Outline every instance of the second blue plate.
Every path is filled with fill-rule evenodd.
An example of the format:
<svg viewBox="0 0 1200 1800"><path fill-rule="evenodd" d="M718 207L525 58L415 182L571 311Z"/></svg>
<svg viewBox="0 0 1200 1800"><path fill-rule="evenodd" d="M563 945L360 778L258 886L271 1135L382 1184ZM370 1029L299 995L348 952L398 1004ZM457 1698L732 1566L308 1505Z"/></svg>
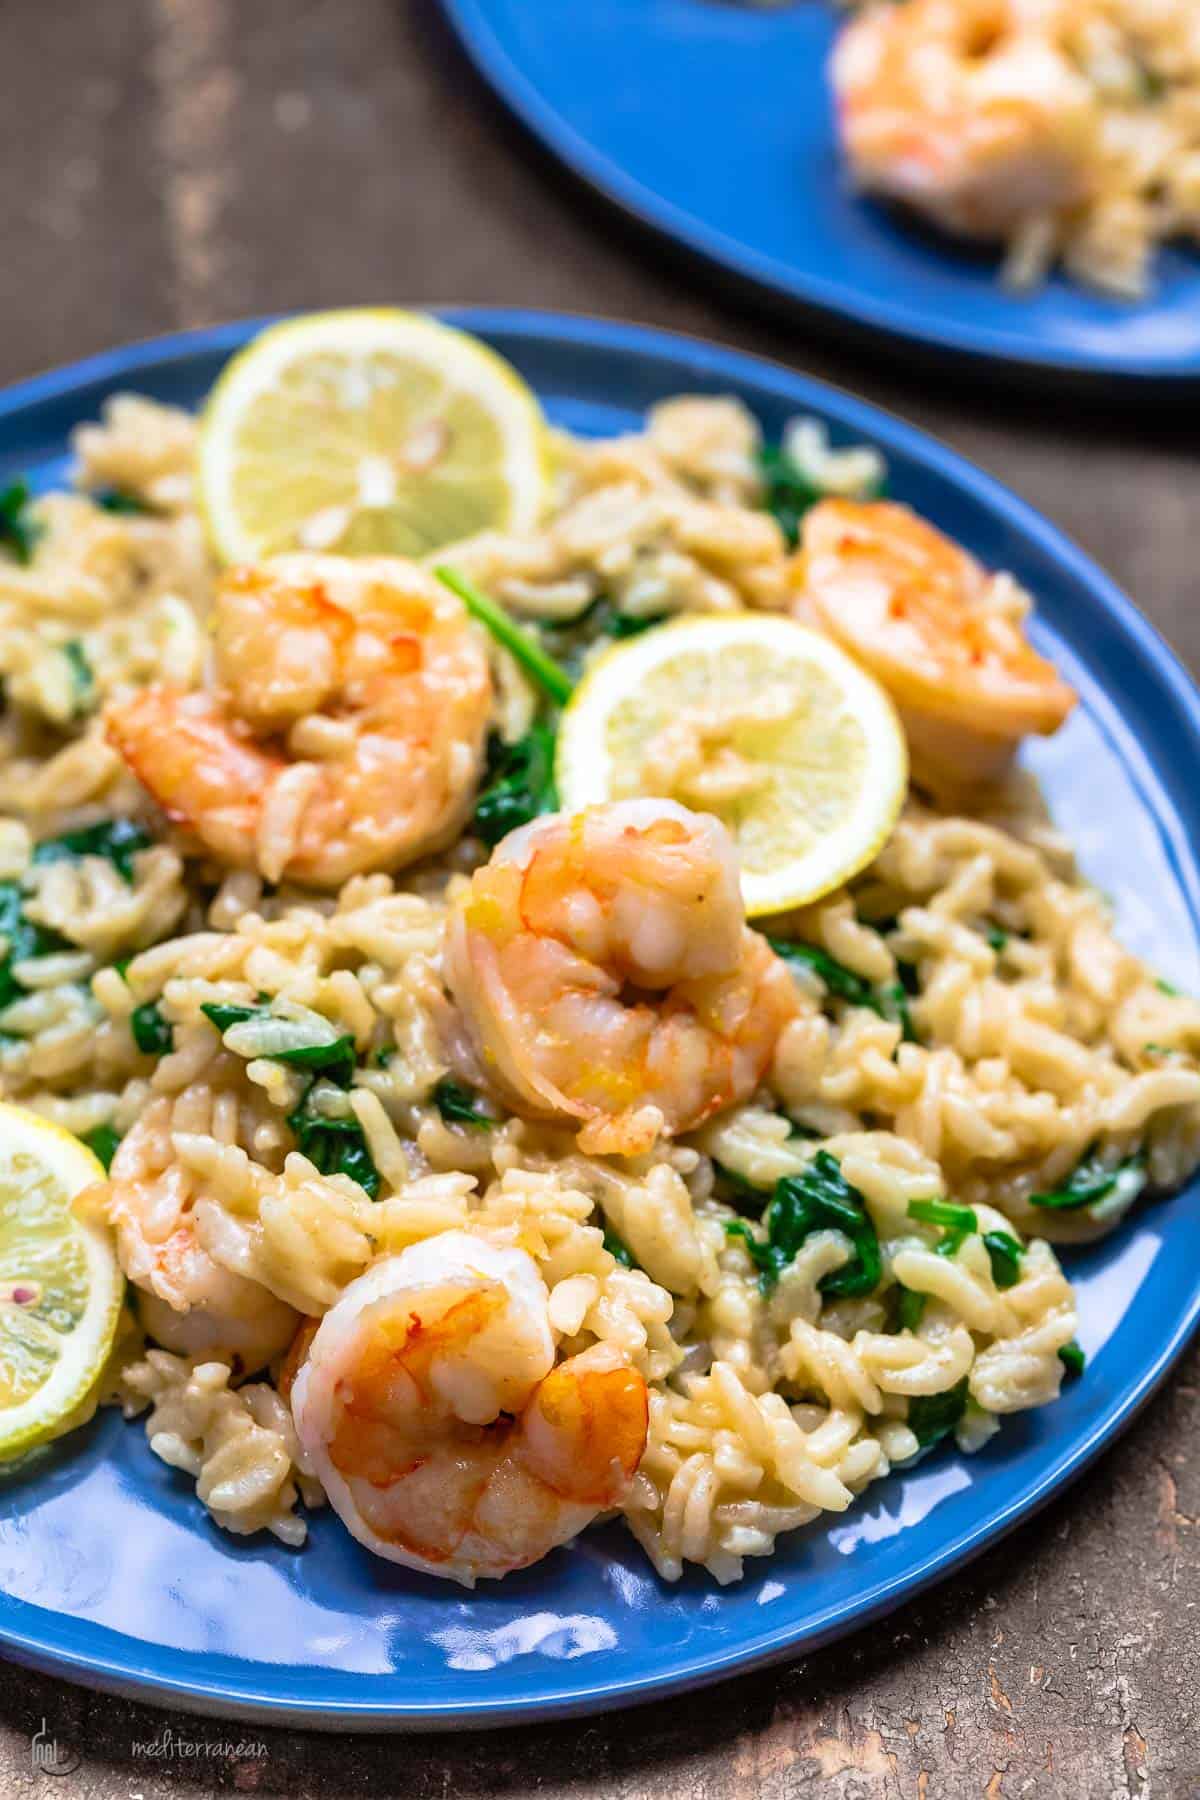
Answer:
<svg viewBox="0 0 1200 1800"><path fill-rule="evenodd" d="M749 0L492 0L442 0L446 10L482 76L557 158L628 213L763 297L837 316L858 328L978 359L997 359L1062 379L1103 376L1157 388L1200 380L1200 261L1173 249L1160 257L1153 296L1135 305L1100 297L1056 276L1033 295L1013 294L1000 285L996 260L937 238L851 192L839 158L825 70L837 23L832 0L796 0L784 7L755 5Z"/></svg>

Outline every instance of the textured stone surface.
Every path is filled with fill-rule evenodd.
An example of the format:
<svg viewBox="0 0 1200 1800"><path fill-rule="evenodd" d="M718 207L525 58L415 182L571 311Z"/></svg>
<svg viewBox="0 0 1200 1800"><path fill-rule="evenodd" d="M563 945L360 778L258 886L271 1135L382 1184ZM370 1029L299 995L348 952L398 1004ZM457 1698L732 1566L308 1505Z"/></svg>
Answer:
<svg viewBox="0 0 1200 1800"><path fill-rule="evenodd" d="M915 373L907 352L850 353L810 330L772 325L722 302L705 276L677 268L544 164L478 86L425 0L6 0L0 78L0 381L144 334L277 308L365 301L498 301L598 312L715 336L821 374L895 408L979 460L1059 522L1114 572L1195 667L1200 661L1195 548L1197 475L1195 422L1118 414L1101 396L1080 404L977 387L945 372ZM0 1669L0 1795L46 1792L108 1800L232 1790L294 1797L397 1793L409 1799L589 1795L614 1800L770 1800L1032 1796L1037 1800L1200 1795L1196 1557L1200 1511L1200 1361L1195 1354L1119 1445L1066 1496L957 1579L878 1627L804 1661L655 1708L602 1721L473 1737L352 1740L223 1725L130 1706L8 1667ZM55 1783L31 1772L29 1741L42 1721L81 1762ZM169 1726L169 1754L137 1752Z"/></svg>

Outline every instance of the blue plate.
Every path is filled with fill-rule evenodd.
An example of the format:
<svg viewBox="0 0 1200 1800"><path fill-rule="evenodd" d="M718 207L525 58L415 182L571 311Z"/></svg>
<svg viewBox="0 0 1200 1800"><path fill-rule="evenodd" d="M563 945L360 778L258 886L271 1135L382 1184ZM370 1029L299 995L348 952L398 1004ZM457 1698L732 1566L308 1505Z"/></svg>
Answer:
<svg viewBox="0 0 1200 1800"><path fill-rule="evenodd" d="M0 1646L17 1659L101 1687L214 1712L347 1728L492 1724L604 1708L658 1695L821 1644L903 1602L989 1544L1076 1475L1130 1418L1182 1350L1200 1314L1200 1185L1147 1211L1110 1242L1067 1258L1079 1291L1087 1373L1052 1407L1016 1418L974 1459L943 1453L878 1485L830 1530L797 1534L727 1590L697 1572L675 1587L660 1583L622 1527L603 1527L529 1571L472 1595L370 1558L328 1513L319 1514L303 1551L225 1536L209 1522L187 1479L151 1456L141 1429L107 1413L0 1488ZM592 435L635 429L649 404L683 390L740 394L773 435L797 409L826 418L836 442L873 441L888 455L893 489L991 563L1011 569L1040 599L1039 636L1084 699L1067 728L1032 758L1088 872L1115 896L1125 937L1182 985L1199 989L1200 696L1154 631L1106 577L1036 513L951 452L873 408L766 363L663 333L536 314L470 311L447 315L483 336L526 375L558 424ZM0 482L26 469L40 488L66 476L66 434L120 388L194 406L255 327L240 325L126 349L35 380L0 397Z"/></svg>
<svg viewBox="0 0 1200 1800"><path fill-rule="evenodd" d="M1063 378L1102 374L1155 385L1200 378L1200 265L1183 250L1161 254L1153 297L1137 306L1097 296L1056 276L1034 295L1015 295L998 284L996 259L955 245L852 193L839 159L825 70L837 23L831 0L802 0L773 9L738 0L442 0L482 76L557 158L627 212L767 298L813 309L935 349L1008 362Z"/></svg>

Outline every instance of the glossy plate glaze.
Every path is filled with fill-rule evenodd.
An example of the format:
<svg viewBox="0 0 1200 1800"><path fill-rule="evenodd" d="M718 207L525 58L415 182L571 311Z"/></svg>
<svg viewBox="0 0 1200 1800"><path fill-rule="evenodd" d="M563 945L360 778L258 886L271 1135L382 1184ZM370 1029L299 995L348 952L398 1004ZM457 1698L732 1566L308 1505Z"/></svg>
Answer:
<svg viewBox="0 0 1200 1800"><path fill-rule="evenodd" d="M996 258L954 244L853 193L839 158L825 69L837 22L833 1L673 0L442 0L481 75L558 159L628 213L760 294L943 351L1005 361L1066 379L1103 375L1158 388L1200 378L1200 261L1172 248L1158 259L1154 295L1136 306L1095 295L1057 276L1031 296L1009 293L998 283Z"/></svg>
<svg viewBox="0 0 1200 1800"><path fill-rule="evenodd" d="M942 1453L877 1485L829 1530L797 1535L724 1591L699 1572L673 1587L659 1582L631 1537L619 1526L596 1530L531 1570L471 1594L371 1559L327 1512L316 1516L304 1550L225 1536L210 1523L186 1478L152 1457L141 1429L107 1413L0 1488L0 1646L17 1659L95 1685L215 1712L346 1728L483 1725L628 1704L820 1644L890 1609L954 1570L1050 1496L1112 1439L1180 1353L1200 1313L1200 1189L1146 1210L1112 1241L1066 1258L1079 1290L1087 1373L1052 1407L1013 1419L978 1457ZM1090 874L1114 895L1125 937L1182 986L1200 986L1200 793L1200 696L1150 626L1095 567L1027 506L936 443L864 404L767 364L686 339L586 320L479 311L446 315L480 334L521 369L557 423L590 435L636 429L647 406L680 390L739 394L773 435L796 410L826 418L836 442L873 441L888 455L892 489L993 564L1012 569L1040 599L1039 639L1081 691L1084 702L1065 730L1032 759ZM67 476L66 434L120 388L194 406L253 328L243 325L127 349L31 382L0 397L0 483L24 469L43 487Z"/></svg>

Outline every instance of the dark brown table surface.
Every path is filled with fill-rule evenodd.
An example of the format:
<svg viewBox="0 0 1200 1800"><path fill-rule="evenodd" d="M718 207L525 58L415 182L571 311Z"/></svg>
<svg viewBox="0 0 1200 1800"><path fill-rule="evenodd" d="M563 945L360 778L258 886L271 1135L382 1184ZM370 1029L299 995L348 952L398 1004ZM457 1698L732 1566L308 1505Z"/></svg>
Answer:
<svg viewBox="0 0 1200 1800"><path fill-rule="evenodd" d="M888 405L975 458L1065 528L1120 580L1194 668L1199 666L1196 415L1122 411L1101 392L1084 401L981 386L946 368L919 373L904 349L848 350L828 328L773 324L721 297L704 274L679 269L547 165L482 90L426 0L5 0L0 80L0 382L140 336L276 309L367 303L495 302L590 312L678 328L767 354ZM599 1796L625 1800L787 1800L817 1794L848 1800L934 1800L934 1796L1177 1797L1200 1795L1200 1572L1200 1357L1194 1352L1120 1444L1063 1497L958 1577L876 1627L807 1659L675 1701L605 1719L471 1736L355 1739L235 1726L163 1714L0 1665L0 1794L54 1793L120 1800L232 1790L293 1796ZM30 1738L42 1721L80 1764L56 1782L31 1770ZM136 1749L170 1725L176 1739L155 1758Z"/></svg>

